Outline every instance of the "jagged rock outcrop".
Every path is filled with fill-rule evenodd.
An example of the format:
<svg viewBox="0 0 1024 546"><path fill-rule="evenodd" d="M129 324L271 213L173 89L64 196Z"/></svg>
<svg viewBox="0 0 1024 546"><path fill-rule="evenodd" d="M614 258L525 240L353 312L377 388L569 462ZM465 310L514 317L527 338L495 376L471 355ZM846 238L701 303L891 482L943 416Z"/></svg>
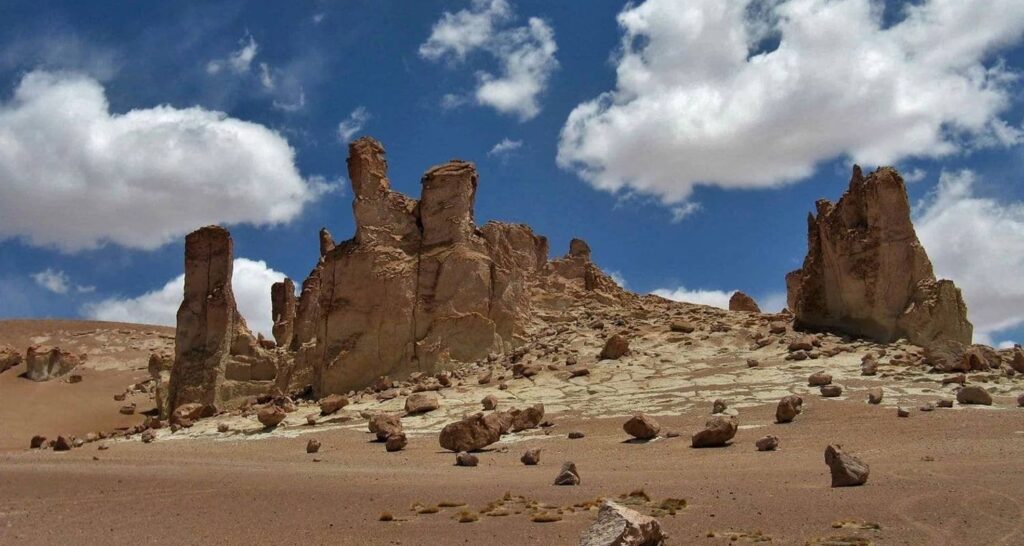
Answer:
<svg viewBox="0 0 1024 546"><path fill-rule="evenodd" d="M26 372L25 377L34 381L47 381L65 375L80 364L85 359L85 355L76 355L62 350L58 347L47 348L32 346L27 349L25 358L26 366Z"/></svg>
<svg viewBox="0 0 1024 546"><path fill-rule="evenodd" d="M736 291L730 298L729 303L729 311L738 311L760 313L761 310L755 300L750 296L740 291Z"/></svg>
<svg viewBox="0 0 1024 546"><path fill-rule="evenodd" d="M272 284L271 289L272 315L273 325L272 330L277 346L282 347L290 347L294 333L294 327L296 315L296 302L294 282L286 277L283 281Z"/></svg>
<svg viewBox="0 0 1024 546"><path fill-rule="evenodd" d="M184 300L178 310L175 344L175 359L171 372L167 406L172 409L187 403L198 403L207 406L230 405L231 400L268 390L277 373L275 361L258 344L237 309L231 285L233 266L233 243L228 231L218 226L206 226L186 236Z"/></svg>
<svg viewBox="0 0 1024 546"><path fill-rule="evenodd" d="M156 408L160 419L168 419L171 413L175 409L170 406L169 391L170 377L173 366L174 359L172 355L162 352L152 352L148 362L148 371L154 383L154 392Z"/></svg>
<svg viewBox="0 0 1024 546"><path fill-rule="evenodd" d="M924 347L938 340L955 340L968 345L971 341L973 327L967 319L967 309L959 291L950 280L936 280L931 263L917 237L911 221L909 203L904 182L894 168L880 168L866 178L855 165L849 188L836 205L824 199L817 202L817 214L808 217L808 252L802 268L787 275L788 303L798 327L834 331L865 337L881 342L891 342L901 337Z"/></svg>

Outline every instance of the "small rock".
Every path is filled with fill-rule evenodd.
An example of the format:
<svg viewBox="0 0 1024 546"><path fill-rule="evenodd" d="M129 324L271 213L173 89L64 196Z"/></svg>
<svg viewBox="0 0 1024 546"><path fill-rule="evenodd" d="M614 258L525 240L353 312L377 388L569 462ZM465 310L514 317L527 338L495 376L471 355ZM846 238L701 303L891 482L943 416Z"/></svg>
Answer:
<svg viewBox="0 0 1024 546"><path fill-rule="evenodd" d="M956 374L956 375L944 377L941 381L942 385L952 384L956 384L963 385L966 383L966 374Z"/></svg>
<svg viewBox="0 0 1024 546"><path fill-rule="evenodd" d="M789 395L781 399L777 407L776 416L777 423L790 423L802 410L802 398L796 395Z"/></svg>
<svg viewBox="0 0 1024 546"><path fill-rule="evenodd" d="M368 430L376 435L378 441L385 441L390 435L402 432L403 428L400 416L395 414L385 413L372 414L368 421Z"/></svg>
<svg viewBox="0 0 1024 546"><path fill-rule="evenodd" d="M285 418L287 414L285 410L275 405L271 405L260 409L257 414L259 422L269 429L278 426Z"/></svg>
<svg viewBox="0 0 1024 546"><path fill-rule="evenodd" d="M59 435L54 442L52 448L55 451L68 451L72 449L72 442L67 438L65 436Z"/></svg>
<svg viewBox="0 0 1024 546"><path fill-rule="evenodd" d="M861 372L863 376L873 376L877 374L878 363L873 359L867 359L862 362L861 368Z"/></svg>
<svg viewBox="0 0 1024 546"><path fill-rule="evenodd" d="M406 399L405 404L405 409L408 414L419 414L429 412L440 408L440 402L436 394L432 392L420 392L409 395Z"/></svg>
<svg viewBox="0 0 1024 546"><path fill-rule="evenodd" d="M141 434L141 438L142 442L147 444L153 442L155 438L154 432L147 430Z"/></svg>
<svg viewBox="0 0 1024 546"><path fill-rule="evenodd" d="M705 429L697 433L692 436L692 447L696 448L713 447L721 447L726 445L736 434L738 427L736 421L730 417L716 416L708 420L705 425Z"/></svg>
<svg viewBox="0 0 1024 546"><path fill-rule="evenodd" d="M787 348L789 352L804 351L810 351L814 349L816 340L815 336L805 335L789 343Z"/></svg>
<svg viewBox="0 0 1024 546"><path fill-rule="evenodd" d="M783 322L773 322L769 324L769 332L773 334L784 334L787 330L787 324Z"/></svg>
<svg viewBox="0 0 1024 546"><path fill-rule="evenodd" d="M716 399L713 403L713 409L712 414L720 414L725 412L727 408L727 404L721 399Z"/></svg>
<svg viewBox="0 0 1024 546"><path fill-rule="evenodd" d="M511 431L516 432L537 428L543 419L544 413L544 405L539 403L524 409L514 408L509 411L512 418Z"/></svg>
<svg viewBox="0 0 1024 546"><path fill-rule="evenodd" d="M521 462L525 465L531 466L539 464L541 449L539 448L528 449L521 457Z"/></svg>
<svg viewBox="0 0 1024 546"><path fill-rule="evenodd" d="M478 384L482 385L490 383L492 379L493 375L493 370L489 369L479 374L478 379Z"/></svg>
<svg viewBox="0 0 1024 546"><path fill-rule="evenodd" d="M225 423L220 423L217 428L218 432L223 433L227 433L230 429L230 427Z"/></svg>
<svg viewBox="0 0 1024 546"><path fill-rule="evenodd" d="M553 485L561 485L572 486L579 485L581 482L576 466L573 462L564 462L560 471L555 480Z"/></svg>
<svg viewBox="0 0 1024 546"><path fill-rule="evenodd" d="M838 397L842 395L842 387L838 385L825 385L820 387L820 392L822 397Z"/></svg>
<svg viewBox="0 0 1024 546"><path fill-rule="evenodd" d="M923 412L929 412L934 411L935 407L935 405L929 402L919 407L919 410Z"/></svg>
<svg viewBox="0 0 1024 546"><path fill-rule="evenodd" d="M752 368L760 366L759 365L759 361L756 359L751 358L746 360L746 364L748 368Z"/></svg>
<svg viewBox="0 0 1024 546"><path fill-rule="evenodd" d="M308 426L312 426L316 425L318 421L317 416L316 414L310 414L306 416L306 423Z"/></svg>
<svg viewBox="0 0 1024 546"><path fill-rule="evenodd" d="M991 394L982 387L975 385L960 388L956 396L958 403L966 405L992 405L993 400Z"/></svg>
<svg viewBox="0 0 1024 546"><path fill-rule="evenodd" d="M571 378L585 376L590 375L590 369L585 366L574 366L569 368L570 379Z"/></svg>
<svg viewBox="0 0 1024 546"><path fill-rule="evenodd" d="M845 487L862 485L867 481L869 473L869 466L850 454L844 453L839 445L828 445L825 451L825 461L831 471L832 487Z"/></svg>
<svg viewBox="0 0 1024 546"><path fill-rule="evenodd" d="M673 321L670 325L670 331L680 333L684 333L688 334L695 331L695 327L691 323L684 321Z"/></svg>
<svg viewBox="0 0 1024 546"><path fill-rule="evenodd" d="M658 521L652 517L647 516L611 501L605 500L599 511L596 521L583 532L579 542L579 546L654 546L665 544L668 537L662 530Z"/></svg>
<svg viewBox="0 0 1024 546"><path fill-rule="evenodd" d="M47 440L46 436L36 435L31 438L30 443L30 449L37 449L42 448L46 444Z"/></svg>
<svg viewBox="0 0 1024 546"><path fill-rule="evenodd" d="M869 404L877 405L881 403L883 399L883 391L880 387L876 387L868 390L868 400Z"/></svg>
<svg viewBox="0 0 1024 546"><path fill-rule="evenodd" d="M336 394L332 394L320 399L319 404L321 415L330 415L335 413L349 404L349 399L342 395Z"/></svg>
<svg viewBox="0 0 1024 546"><path fill-rule="evenodd" d="M133 415L136 410L136 405L133 401L132 403L126 404L120 407L119 412L125 415Z"/></svg>
<svg viewBox="0 0 1024 546"><path fill-rule="evenodd" d="M306 451L309 454L317 453L321 446L321 442L316 439L311 439L307 442Z"/></svg>
<svg viewBox="0 0 1024 546"><path fill-rule="evenodd" d="M643 414L636 414L624 423L623 428L626 433L635 438L641 440L649 440L657 437L661 429L660 425L652 418Z"/></svg>
<svg viewBox="0 0 1024 546"><path fill-rule="evenodd" d="M1019 395L1017 399L1018 407L1024 407L1024 393L1023 393Z"/></svg>
<svg viewBox="0 0 1024 546"><path fill-rule="evenodd" d="M613 334L606 342L599 356L599 360L617 360L626 355L629 351L629 342L625 337L620 334Z"/></svg>
<svg viewBox="0 0 1024 546"><path fill-rule="evenodd" d="M897 415L902 418L909 417L910 413L909 410L906 409L902 407L898 407L897 410Z"/></svg>
<svg viewBox="0 0 1024 546"><path fill-rule="evenodd" d="M941 399L936 402L936 407L941 408L953 408L954 404L953 400L949 399Z"/></svg>
<svg viewBox="0 0 1024 546"><path fill-rule="evenodd" d="M498 402L498 398L492 394L484 397L481 402L484 410L490 411L496 409Z"/></svg>
<svg viewBox="0 0 1024 546"><path fill-rule="evenodd" d="M755 444L758 451L774 451L778 446L779 440L777 436L772 435L768 435L757 440Z"/></svg>
<svg viewBox="0 0 1024 546"><path fill-rule="evenodd" d="M396 432L387 436L385 443L385 448L387 452L395 452L400 451L406 447L408 442L406 434L403 432Z"/></svg>
<svg viewBox="0 0 1024 546"><path fill-rule="evenodd" d="M808 386L819 386L817 387L828 385L832 383L832 377L830 374L820 371L809 376L808 381Z"/></svg>
<svg viewBox="0 0 1024 546"><path fill-rule="evenodd" d="M478 457L470 453L466 452L459 452L456 456L456 466L470 467L474 467L478 465L479 461Z"/></svg>
<svg viewBox="0 0 1024 546"><path fill-rule="evenodd" d="M568 433L567 437L570 439L581 439L585 437L585 434L581 432L577 431L572 431Z"/></svg>

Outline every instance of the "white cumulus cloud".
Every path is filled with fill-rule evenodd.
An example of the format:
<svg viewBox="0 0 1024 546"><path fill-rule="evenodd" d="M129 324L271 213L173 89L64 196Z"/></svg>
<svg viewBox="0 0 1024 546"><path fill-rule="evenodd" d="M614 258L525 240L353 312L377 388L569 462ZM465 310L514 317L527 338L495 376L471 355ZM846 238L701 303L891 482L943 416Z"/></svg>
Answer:
<svg viewBox="0 0 1024 546"><path fill-rule="evenodd" d="M624 33L616 65L616 88L578 106L570 113L560 136L558 162L601 190L647 193L670 205L686 201L697 184L742 188L771 187L809 177L818 163L845 156L865 164L893 164L902 158L946 156L970 147L1011 144L1021 141L1021 131L1001 120L1016 92L1016 75L994 56L1003 49L1019 42L1024 32L1024 11L1019 0L926 0L905 4L893 25L882 24L884 3L872 0L651 0L626 6L617 19Z"/></svg>
<svg viewBox="0 0 1024 546"><path fill-rule="evenodd" d="M506 137L492 147L492 149L488 152L487 156L502 156L513 152L521 148L523 144L523 140L512 140Z"/></svg>
<svg viewBox="0 0 1024 546"><path fill-rule="evenodd" d="M976 341L992 344L992 336L998 332L1024 324L1024 245L1024 203L1003 201L975 195L975 187L980 183L974 172L966 171L941 173L938 185L928 199L918 205L915 224L918 235L932 261L937 277L952 279L961 290L968 307L969 318L975 326Z"/></svg>
<svg viewBox="0 0 1024 546"><path fill-rule="evenodd" d="M530 17L525 26L509 27L515 16L511 5L505 0L474 0L469 8L454 13L446 11L432 28L430 36L419 48L419 54L425 59L432 61L447 59L451 65L462 64L474 51L486 51L497 61L500 67L498 74L482 70L477 72L477 83L474 95L477 104L491 107L502 113L515 115L524 121L535 117L540 111L539 97L546 89L551 75L559 66L555 56L557 46L551 26L540 18ZM457 95L447 94L441 103L448 109L459 102Z"/></svg>
<svg viewBox="0 0 1024 546"><path fill-rule="evenodd" d="M284 137L268 128L197 107L179 109L168 106L132 110L123 114L111 113L103 87L93 78L75 74L34 71L24 76L8 102L0 104L0 238L24 237L30 244L52 246L68 251L94 248L108 241L132 248L154 249L205 224L240 224L267 225L287 222L299 216L304 206L328 188L302 177L295 164L295 152Z"/></svg>
<svg viewBox="0 0 1024 546"><path fill-rule="evenodd" d="M368 111L365 107L360 106L353 110L346 119L342 120L338 126L337 132L339 140L344 143L348 143L356 134L362 130L371 117Z"/></svg>
<svg viewBox="0 0 1024 546"><path fill-rule="evenodd" d="M706 290L700 289L692 290L682 286L675 288L666 288L656 289L650 293L670 300L711 306L723 309L728 309L731 296L736 291Z"/></svg>
<svg viewBox="0 0 1024 546"><path fill-rule="evenodd" d="M176 322L176 313L183 299L184 287L184 273L166 283L163 287L132 298L110 298L84 306L82 311L85 316L99 320L174 326ZM272 339L272 309L270 295L271 284L284 280L285 275L267 266L265 262L236 257L233 268L232 287L239 312L245 319L250 329Z"/></svg>

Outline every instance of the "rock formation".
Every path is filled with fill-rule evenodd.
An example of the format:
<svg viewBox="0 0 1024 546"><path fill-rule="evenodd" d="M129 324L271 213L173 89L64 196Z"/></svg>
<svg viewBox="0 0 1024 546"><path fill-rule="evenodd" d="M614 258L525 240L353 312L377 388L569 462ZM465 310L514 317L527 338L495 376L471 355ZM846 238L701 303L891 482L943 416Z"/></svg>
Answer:
<svg viewBox="0 0 1024 546"><path fill-rule="evenodd" d="M44 348L37 346L27 348L25 360L26 364L26 378L35 381L47 381L66 374L76 367L85 359L84 355L78 356L57 347L49 348Z"/></svg>
<svg viewBox="0 0 1024 546"><path fill-rule="evenodd" d="M836 205L824 199L817 202L817 214L808 217L808 252L802 268L787 274L788 306L794 312L797 327L836 331L884 342L905 338L915 344L926 346L937 340L951 339L966 344L971 342L973 327L967 319L967 310L959 291L950 280L936 280L931 263L917 237L910 216L910 207L904 182L894 168L880 168L865 179L859 167L855 165L849 188Z"/></svg>
<svg viewBox="0 0 1024 546"><path fill-rule="evenodd" d="M16 366L20 365L23 360L21 353L16 349L9 345L0 345L0 373Z"/></svg>
<svg viewBox="0 0 1024 546"><path fill-rule="evenodd" d="M579 542L579 546L658 546L664 544L668 537L662 530L657 520L611 501L605 500L600 509L596 521L583 532Z"/></svg>
<svg viewBox="0 0 1024 546"><path fill-rule="evenodd" d="M350 143L348 169L354 195L353 208L356 229L352 239L336 243L326 229L320 230L320 259L303 284L297 303L289 279L272 287L275 349L259 348L237 312L231 292L231 238L223 228L207 226L186 239L186 294L179 312L175 367L172 376L172 403L225 404L229 399L256 393L313 391L318 397L365 388L381 376L403 379L414 373L433 373L452 363L481 361L490 355L508 353L526 341L525 333L538 308L559 310L583 296L610 304L631 297L591 262L589 245L575 238L566 257L548 262L548 242L525 225L491 222L479 228L474 221L474 207L478 178L474 164L456 160L429 169L423 176L420 200L413 199L391 189L383 145L368 137Z"/></svg>
<svg viewBox="0 0 1024 546"><path fill-rule="evenodd" d="M729 311L739 311L759 313L762 312L755 300L751 297L743 292L737 291L730 297L729 304Z"/></svg>

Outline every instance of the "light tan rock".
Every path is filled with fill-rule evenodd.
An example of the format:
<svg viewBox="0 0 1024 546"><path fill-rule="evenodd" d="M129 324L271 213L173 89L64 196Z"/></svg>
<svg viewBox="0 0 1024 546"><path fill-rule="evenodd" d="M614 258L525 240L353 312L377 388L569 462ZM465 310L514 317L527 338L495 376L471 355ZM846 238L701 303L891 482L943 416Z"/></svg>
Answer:
<svg viewBox="0 0 1024 546"><path fill-rule="evenodd" d="M787 275L788 303L798 326L835 331L867 337L880 342L892 342L901 337L924 347L938 340L952 339L968 345L974 329L967 319L967 310L959 291L951 281L936 280L931 264L915 233L911 220L909 202L903 180L893 168L881 168L865 178L855 165L849 188L836 205L823 199L817 202L817 214L808 218L808 252L802 268Z"/></svg>
<svg viewBox="0 0 1024 546"><path fill-rule="evenodd" d="M0 345L0 373L19 365L23 362L23 358L20 352L12 346L4 344L5 345Z"/></svg>
<svg viewBox="0 0 1024 546"><path fill-rule="evenodd" d="M658 521L652 517L645 515L606 499L600 508L596 521L583 532L579 542L579 546L659 546L665 543L668 537L662 530Z"/></svg>
<svg viewBox="0 0 1024 546"><path fill-rule="evenodd" d="M437 395L432 392L419 392L411 394L406 398L405 405L406 412L410 414L418 414L433 411L440 407L440 401Z"/></svg>
<svg viewBox="0 0 1024 546"><path fill-rule="evenodd" d="M84 355L79 356L63 350L58 347L47 348L36 346L27 348L25 360L26 364L26 377L31 380L39 382L46 381L65 375L79 365L85 359Z"/></svg>

